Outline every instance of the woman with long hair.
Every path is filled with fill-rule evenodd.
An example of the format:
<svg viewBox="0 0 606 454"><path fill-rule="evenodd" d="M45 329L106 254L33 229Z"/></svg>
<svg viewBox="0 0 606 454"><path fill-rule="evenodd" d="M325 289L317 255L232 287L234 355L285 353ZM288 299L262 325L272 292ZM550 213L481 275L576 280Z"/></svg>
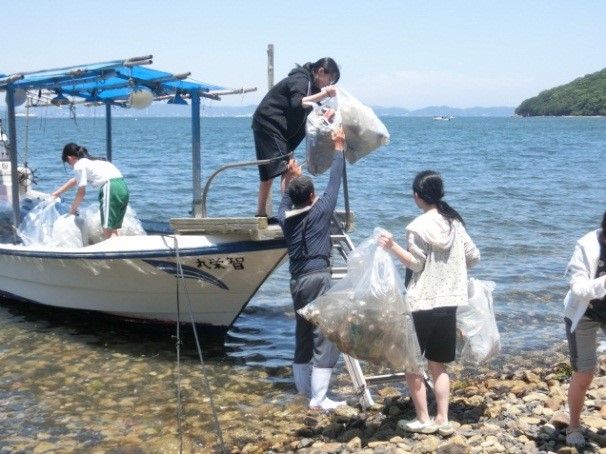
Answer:
<svg viewBox="0 0 606 454"><path fill-rule="evenodd" d="M313 63L309 62L301 66L297 65L287 76L271 88L259 104L253 116L252 126L257 159L262 160L274 159L269 164L259 165L260 186L259 184L257 216L267 217L267 206L274 178L282 175L281 192L285 190L283 177L292 158L292 154L305 137L306 132L305 123L308 115L312 110L309 104L318 103L337 94L335 85L340 77L340 71L336 62L331 57L324 57Z"/></svg>
<svg viewBox="0 0 606 454"><path fill-rule="evenodd" d="M401 420L397 425L405 431L423 433L438 433L444 436L450 435L455 431L448 418L450 382L446 367L447 363L454 361L456 353L456 307L468 305L467 270L479 262L480 253L467 233L462 217L444 199L444 185L440 174L429 170L418 173L413 181L412 190L415 203L423 212L406 227L407 249L397 244L390 233L379 238L379 244L394 254L411 272L407 281L407 301L412 311L415 328L421 351L427 362L433 381L437 407L435 419L429 417L425 380L422 374L406 371L406 379L416 412L417 418L411 421Z"/></svg>

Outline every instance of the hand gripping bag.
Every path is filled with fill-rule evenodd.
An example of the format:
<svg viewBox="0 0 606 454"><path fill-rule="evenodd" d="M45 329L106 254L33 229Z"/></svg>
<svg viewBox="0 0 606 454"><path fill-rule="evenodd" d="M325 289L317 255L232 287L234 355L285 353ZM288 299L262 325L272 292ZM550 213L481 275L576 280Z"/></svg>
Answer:
<svg viewBox="0 0 606 454"><path fill-rule="evenodd" d="M315 105L307 118L306 125L306 159L308 171L313 175L319 175L327 171L332 166L334 151L334 145L332 139L332 132L336 129L341 126L341 116L337 108L335 101L328 100L327 104Z"/></svg>
<svg viewBox="0 0 606 454"><path fill-rule="evenodd" d="M17 230L18 234L25 246L39 246L69 248L78 248L83 246L81 226L82 222L75 216L68 213L68 207L57 199L41 200L24 218Z"/></svg>
<svg viewBox="0 0 606 454"><path fill-rule="evenodd" d="M421 354L410 310L405 300L403 284L390 255L377 242L379 236L384 230L376 228L372 236L363 241L348 257L347 274L326 293L298 311L301 316L319 327L325 336L343 352L355 358L391 368L396 371L420 372L422 365Z"/></svg>

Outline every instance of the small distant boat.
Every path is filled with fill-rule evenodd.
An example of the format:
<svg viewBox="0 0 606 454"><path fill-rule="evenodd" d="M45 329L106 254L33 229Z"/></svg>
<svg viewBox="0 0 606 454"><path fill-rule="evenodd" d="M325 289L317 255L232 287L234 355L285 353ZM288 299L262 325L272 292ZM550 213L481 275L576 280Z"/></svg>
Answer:
<svg viewBox="0 0 606 454"><path fill-rule="evenodd" d="M433 116L433 120L440 121L449 121L455 118L452 116L440 115L436 115L438 116Z"/></svg>

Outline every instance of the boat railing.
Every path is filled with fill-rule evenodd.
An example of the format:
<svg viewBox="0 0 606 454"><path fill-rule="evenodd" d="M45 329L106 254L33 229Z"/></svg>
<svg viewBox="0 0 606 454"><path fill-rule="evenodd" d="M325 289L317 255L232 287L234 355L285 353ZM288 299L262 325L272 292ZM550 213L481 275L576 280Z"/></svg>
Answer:
<svg viewBox="0 0 606 454"><path fill-rule="evenodd" d="M207 218L207 199L210 188L213 181L219 174L229 169L253 166L266 165L279 160L283 160L286 158L281 156L281 157L263 160L246 161L227 164L220 167L209 177L202 192L201 205L201 214L202 218ZM345 167L343 175L343 193L345 204L345 212L341 217L341 224L345 232L350 230L353 219L353 215L350 211L348 195L348 190L346 169ZM292 156L292 152L286 156Z"/></svg>
<svg viewBox="0 0 606 454"><path fill-rule="evenodd" d="M201 215L203 218L207 217L207 213L206 204L208 194L212 181L221 173L229 169L251 166L267 165L273 162L286 159L284 157L280 156L282 157L263 160L247 161L233 163L227 164L222 166L213 173L208 179L205 186L202 194L201 207ZM290 153L288 156L293 155Z"/></svg>

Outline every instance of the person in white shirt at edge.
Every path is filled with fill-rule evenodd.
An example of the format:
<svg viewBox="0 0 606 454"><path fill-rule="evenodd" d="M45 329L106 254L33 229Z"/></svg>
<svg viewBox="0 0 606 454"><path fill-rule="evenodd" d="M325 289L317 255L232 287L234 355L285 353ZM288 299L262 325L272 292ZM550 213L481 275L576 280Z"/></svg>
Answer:
<svg viewBox="0 0 606 454"><path fill-rule="evenodd" d="M78 207L84 199L86 194L86 187L89 183L94 187L99 189L98 195L100 206L101 223L105 239L118 235L117 230L121 228L129 200L129 191L122 174L115 165L103 159L91 156L85 148L74 143L68 143L64 148L62 154L62 161L72 166L74 171L74 177L70 179L62 186L51 194L52 197L58 197L66 191L77 186L77 192L70 208L70 214L78 215Z"/></svg>
<svg viewBox="0 0 606 454"><path fill-rule="evenodd" d="M570 287L564 300L564 318L571 364L573 372L567 398L568 402L569 422L566 439L567 444L579 448L584 447L586 443L581 426L580 417L587 391L592 382L597 363L597 332L599 328L606 335L606 212L605 212L599 229L591 231L578 240L573 254L567 268L567 273L570 277Z"/></svg>
<svg viewBox="0 0 606 454"><path fill-rule="evenodd" d="M411 421L401 420L397 426L408 432L429 433L437 432L444 437L454 433L454 429L448 418L450 381L445 364L454 361L456 353L456 308L468 304L468 285L467 270L479 262L480 253L467 233L462 217L444 201L444 187L442 179L438 173L427 170L416 175L412 186L414 202L424 212L406 227L408 250L394 242L391 232L379 237L379 244L394 254L407 268L407 301L410 305L421 352L428 362L428 367L433 379L437 410L436 419L431 419L428 412L426 387L423 375L407 371L405 376L416 412L417 418Z"/></svg>

